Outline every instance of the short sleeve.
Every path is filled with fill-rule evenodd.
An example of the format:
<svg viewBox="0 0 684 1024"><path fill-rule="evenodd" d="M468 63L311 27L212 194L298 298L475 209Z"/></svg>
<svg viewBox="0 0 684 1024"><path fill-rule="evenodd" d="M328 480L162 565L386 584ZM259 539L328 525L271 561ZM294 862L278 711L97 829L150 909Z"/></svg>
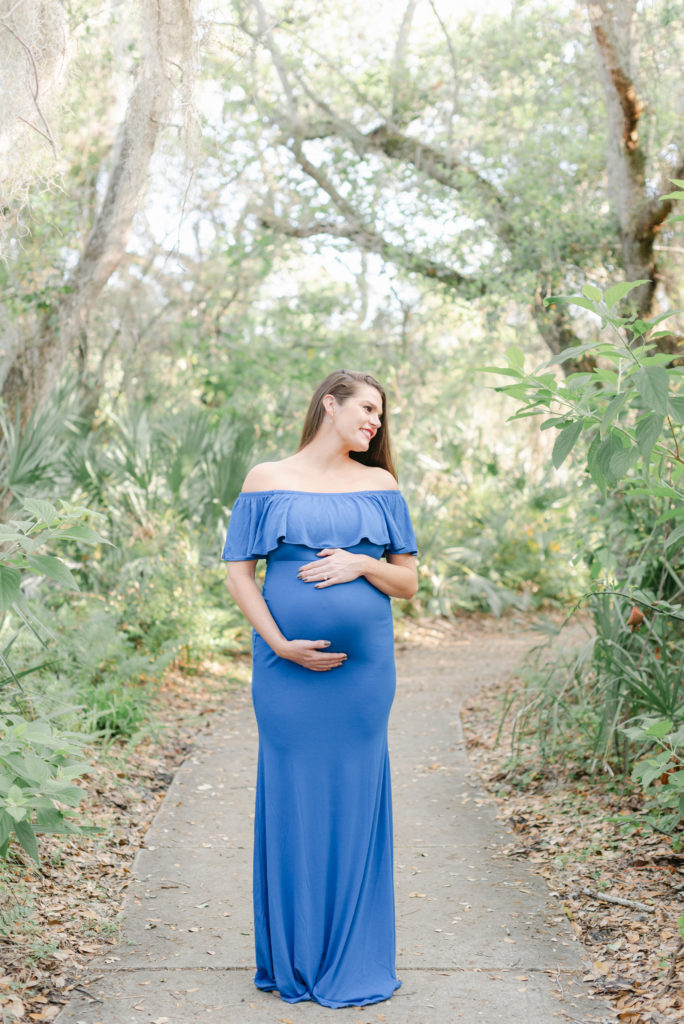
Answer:
<svg viewBox="0 0 684 1024"><path fill-rule="evenodd" d="M267 497L261 493L241 492L234 502L228 525L225 543L221 558L225 561L247 561L267 556L267 550L260 550L264 547L261 526L266 511Z"/></svg>
<svg viewBox="0 0 684 1024"><path fill-rule="evenodd" d="M389 543L386 549L387 553L404 553L416 555L418 552L416 539L407 504L402 494L398 491L388 491L385 501L385 514L389 537Z"/></svg>

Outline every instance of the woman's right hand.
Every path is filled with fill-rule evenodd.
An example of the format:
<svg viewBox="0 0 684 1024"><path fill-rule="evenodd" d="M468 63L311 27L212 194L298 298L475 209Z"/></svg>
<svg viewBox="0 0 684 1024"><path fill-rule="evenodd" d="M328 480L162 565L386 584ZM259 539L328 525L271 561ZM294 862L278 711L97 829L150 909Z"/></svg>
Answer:
<svg viewBox="0 0 684 1024"><path fill-rule="evenodd" d="M326 651L331 642L323 640L310 640L297 639L286 641L276 652L279 657L292 661L308 669L315 671L328 671L342 665L347 658L346 654Z"/></svg>

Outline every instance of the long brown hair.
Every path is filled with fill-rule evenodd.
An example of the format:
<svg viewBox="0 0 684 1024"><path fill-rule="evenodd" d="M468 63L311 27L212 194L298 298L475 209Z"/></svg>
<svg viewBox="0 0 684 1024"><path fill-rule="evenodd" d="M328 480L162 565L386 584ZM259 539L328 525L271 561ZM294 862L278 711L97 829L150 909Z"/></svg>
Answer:
<svg viewBox="0 0 684 1024"><path fill-rule="evenodd" d="M366 465L380 467L387 470L397 479L391 453L387 415L385 390L379 382L369 374L341 369L329 374L316 389L312 397L306 416L299 445L298 451L310 443L318 431L325 417L324 397L330 393L341 405L357 391L359 384L367 384L378 391L382 398L381 426L371 440L366 452L350 452L350 457Z"/></svg>

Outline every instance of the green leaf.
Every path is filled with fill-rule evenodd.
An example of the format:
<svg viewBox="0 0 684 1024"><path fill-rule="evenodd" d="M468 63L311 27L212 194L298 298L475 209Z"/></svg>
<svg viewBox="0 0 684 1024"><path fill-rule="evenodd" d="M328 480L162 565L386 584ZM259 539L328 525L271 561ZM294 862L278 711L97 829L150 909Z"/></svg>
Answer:
<svg viewBox="0 0 684 1024"><path fill-rule="evenodd" d="M657 763L657 759L649 759L648 762L637 765L632 774L635 781L640 781L644 788L648 788L664 771L667 761L662 764Z"/></svg>
<svg viewBox="0 0 684 1024"><path fill-rule="evenodd" d="M650 323L641 319L636 319L630 326L629 330L635 338L643 336L650 328Z"/></svg>
<svg viewBox="0 0 684 1024"><path fill-rule="evenodd" d="M661 434L664 421L664 417L656 412L652 412L644 416L640 417L636 424L635 432L636 442L640 452L645 459L648 459L654 446Z"/></svg>
<svg viewBox="0 0 684 1024"><path fill-rule="evenodd" d="M9 609L19 596L20 591L21 575L18 570L6 565L0 564L0 613Z"/></svg>
<svg viewBox="0 0 684 1024"><path fill-rule="evenodd" d="M575 359L586 352L596 348L596 342L590 342L579 345L571 346L563 350L549 360L548 365L562 364L564 362L571 359Z"/></svg>
<svg viewBox="0 0 684 1024"><path fill-rule="evenodd" d="M500 386L493 389L499 392L507 394L516 399L521 399L526 397L529 389L527 383L521 383L512 385Z"/></svg>
<svg viewBox="0 0 684 1024"><path fill-rule="evenodd" d="M684 539L684 525L683 525L676 528L667 538L665 542L665 548L668 548L672 545Z"/></svg>
<svg viewBox="0 0 684 1024"><path fill-rule="evenodd" d="M558 303L565 303L579 306L597 314L595 303L581 295L574 295L564 296L560 295L546 298L543 305L548 306Z"/></svg>
<svg viewBox="0 0 684 1024"><path fill-rule="evenodd" d="M511 367L482 366L484 367L475 367L475 372L494 373L514 377L517 379L521 379L524 377L524 373Z"/></svg>
<svg viewBox="0 0 684 1024"><path fill-rule="evenodd" d="M631 494L638 495L647 495L657 497L662 497L674 500L681 503L682 499L682 493L673 488L663 484L653 484L648 487L635 488L631 490Z"/></svg>
<svg viewBox="0 0 684 1024"><path fill-rule="evenodd" d="M659 516L655 521L655 525L659 525L671 519L684 518L684 507L679 508L674 508L668 509Z"/></svg>
<svg viewBox="0 0 684 1024"><path fill-rule="evenodd" d="M581 296L574 296L568 299L569 303L586 309L598 315L595 304L594 302Z"/></svg>
<svg viewBox="0 0 684 1024"><path fill-rule="evenodd" d="M684 726L679 725L679 728L668 736L668 746L676 748L684 748Z"/></svg>
<svg viewBox="0 0 684 1024"><path fill-rule="evenodd" d="M62 530L56 531L54 536L60 539L68 539L77 540L92 544L101 543L109 543L90 527L80 524L74 524Z"/></svg>
<svg viewBox="0 0 684 1024"><path fill-rule="evenodd" d="M553 464L556 469L560 467L567 457L577 441L582 431L584 424L584 418L578 420L570 423L561 430L555 441L552 454L552 460Z"/></svg>
<svg viewBox="0 0 684 1024"><path fill-rule="evenodd" d="M57 509L49 502L41 499L25 498L23 501L23 506L40 521L49 525L57 518L58 514Z"/></svg>
<svg viewBox="0 0 684 1024"><path fill-rule="evenodd" d="M684 311L683 309L676 309L674 310L669 310L658 315L651 319L649 322L652 327L667 319L677 315L681 315Z"/></svg>
<svg viewBox="0 0 684 1024"><path fill-rule="evenodd" d="M24 538L24 534L16 531L11 527L5 524L0 524L0 543L9 542L19 540Z"/></svg>
<svg viewBox="0 0 684 1024"><path fill-rule="evenodd" d="M668 778L668 787L672 790L679 790L680 792L684 792L684 770L680 769L671 773Z"/></svg>
<svg viewBox="0 0 684 1024"><path fill-rule="evenodd" d="M611 455L608 465L609 472L616 482L623 477L639 458L639 452L638 448L634 446L630 446L618 451Z"/></svg>
<svg viewBox="0 0 684 1024"><path fill-rule="evenodd" d="M63 586L69 589L78 590L79 586L76 580L66 565L57 557L46 555L28 555L26 560L29 567L34 569L42 575L51 579Z"/></svg>
<svg viewBox="0 0 684 1024"><path fill-rule="evenodd" d="M525 354L521 348L513 345L507 348L506 353L510 367L518 369L524 369Z"/></svg>
<svg viewBox="0 0 684 1024"><path fill-rule="evenodd" d="M574 398L576 392L586 390L587 381L593 381L594 373L584 372L574 373L568 378L563 387L558 388L559 397L568 398Z"/></svg>
<svg viewBox="0 0 684 1024"><path fill-rule="evenodd" d="M648 283L647 279L631 282L621 282L609 288L605 294L605 302L610 309L626 296L629 292L635 288Z"/></svg>
<svg viewBox="0 0 684 1024"><path fill-rule="evenodd" d="M646 735L661 738L671 732L674 727L674 723L668 719L664 719L652 723L646 730Z"/></svg>
<svg viewBox="0 0 684 1024"><path fill-rule="evenodd" d="M601 439L605 437L608 428L612 422L621 410L630 396L630 391L624 391L614 396L609 403L604 413L600 428Z"/></svg>
<svg viewBox="0 0 684 1024"><path fill-rule="evenodd" d="M40 865L40 861L36 840L32 827L27 821L17 821L14 827L20 844L27 853Z"/></svg>
<svg viewBox="0 0 684 1024"><path fill-rule="evenodd" d="M587 298L596 302L603 300L603 292L597 287L590 284L585 284L582 288L582 294Z"/></svg>
<svg viewBox="0 0 684 1024"><path fill-rule="evenodd" d="M594 482L605 495L607 482L601 468L598 458L601 446L606 443L597 434L590 446L587 455L587 468Z"/></svg>
<svg viewBox="0 0 684 1024"><path fill-rule="evenodd" d="M636 371L633 376L635 386L639 394L649 407L664 416L668 413L669 376L667 370L661 366L645 366Z"/></svg>
<svg viewBox="0 0 684 1024"><path fill-rule="evenodd" d="M13 822L9 815L4 810L0 809L0 847L2 847L8 839L14 826Z"/></svg>
<svg viewBox="0 0 684 1024"><path fill-rule="evenodd" d="M620 474L615 474L611 468L611 462L614 456L623 452L627 452L631 451L631 446L627 447L623 446L622 437L616 431L612 430L606 439L599 442L596 450L595 457L596 463L603 477L607 482L612 484L616 483L619 478Z"/></svg>
<svg viewBox="0 0 684 1024"><path fill-rule="evenodd" d="M675 199L684 199L684 191L675 191L670 193L663 195L659 197L660 200Z"/></svg>
<svg viewBox="0 0 684 1024"><path fill-rule="evenodd" d="M668 398L668 405L671 416L677 423L684 424L684 396L676 396Z"/></svg>
<svg viewBox="0 0 684 1024"><path fill-rule="evenodd" d="M40 826L41 830L50 831L60 831L64 824L64 813L53 806L48 809L38 808L36 818L36 826Z"/></svg>

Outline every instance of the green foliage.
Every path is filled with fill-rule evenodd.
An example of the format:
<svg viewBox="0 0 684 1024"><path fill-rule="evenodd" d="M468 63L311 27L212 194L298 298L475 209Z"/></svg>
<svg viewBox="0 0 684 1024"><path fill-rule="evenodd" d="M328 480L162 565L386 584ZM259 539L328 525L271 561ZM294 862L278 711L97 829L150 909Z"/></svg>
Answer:
<svg viewBox="0 0 684 1024"><path fill-rule="evenodd" d="M20 429L18 408L13 421L4 409L0 407L0 501L5 500L10 493L18 496L27 495L38 486L44 494L50 485L56 483L59 476L59 466L66 447L65 436L65 409L59 405L53 404L39 411L34 410L23 430Z"/></svg>
<svg viewBox="0 0 684 1024"><path fill-rule="evenodd" d="M670 355L654 351L652 336L660 323L675 313L661 314L648 322L617 314L615 306L626 293L644 282L634 282L608 289L605 295L593 286L585 286L582 295L548 299L546 304L565 302L585 308L600 317L602 327L611 327L617 341L589 342L566 350L532 373L526 371L519 349L509 350L508 368L483 367L484 372L503 373L517 382L494 389L518 399L522 407L511 419L552 412L541 424L540 430L558 430L552 457L554 467L559 469L581 438L589 440L585 467L603 494L626 478L634 490L679 506L665 507L663 522L669 523L681 517L684 494L684 463L679 444L684 441L684 392L682 388L683 367L674 364ZM553 371L554 365L590 353L599 361L595 372L577 373L561 381Z"/></svg>
<svg viewBox="0 0 684 1024"><path fill-rule="evenodd" d="M416 484L411 485L409 498L420 551L419 590L412 603L413 613L450 615L458 609L488 611L498 616L511 607L522 610L550 603L565 603L577 595L586 579L584 567L575 560L573 548L567 542L571 511L564 491L544 483L534 485L521 474L504 488L492 463L488 473L473 477L467 486L442 481L435 492L435 480L430 480L424 488Z"/></svg>
<svg viewBox="0 0 684 1024"><path fill-rule="evenodd" d="M73 824L57 803L76 806L82 792L69 781L85 771L81 742L72 735L62 731L48 719L29 721L21 712L26 677L39 671L43 666L30 663L18 676L9 662L15 645L23 633L29 633L46 649L48 644L39 631L43 626L29 607L24 591L29 584L42 584L47 578L62 587L77 588L76 580L61 558L40 550L59 542L100 544L104 539L82 519L93 517L87 508L60 501L60 507L41 499L24 498L22 515L0 526L0 540L3 545L0 562L0 659L6 673L0 684L0 857L6 857L12 835L35 861L39 861L36 834L40 832L81 832L82 828Z"/></svg>
<svg viewBox="0 0 684 1024"><path fill-rule="evenodd" d="M583 294L566 300L597 314L617 338L617 343L598 341L567 351L534 373L527 373L519 350L511 351L504 373L517 383L496 388L522 403L513 420L549 412L540 429L558 430L551 459L557 469L582 442L586 470L603 495L604 536L614 535L609 549L587 550L594 580L608 569L618 586L626 588L633 598L660 612L678 614L684 589L680 519L684 516L684 460L679 449L684 436L683 368L665 354L653 352L649 339L664 315L647 322L616 314L615 307L639 282L612 287L604 294L592 286L585 286ZM597 679L612 678L618 687L608 686L608 734L612 740L621 713L623 688L634 694L640 674L644 678L643 691L653 711L662 710L670 686L653 663L651 677L642 651L636 666L630 667L629 649L619 637L624 629L597 597L594 612L598 647L607 663L620 653L614 669L597 671ZM550 369L555 362L589 352L597 358L597 370L560 380ZM676 637L662 636L663 664L671 664L679 649ZM500 372L489 366L486 372ZM621 533L622 545L615 543Z"/></svg>
<svg viewBox="0 0 684 1024"><path fill-rule="evenodd" d="M550 461L558 470L574 452L603 499L595 518L604 519L599 531L596 524L586 533L586 556L597 591L585 597L592 602L593 634L569 663L551 660L527 671L525 693L517 705L518 727L535 730L545 757L563 740L592 751L595 765L611 760L628 770L635 755L632 741L644 738L628 722L638 715L659 716L670 723L682 719L684 708L684 647L682 603L684 592L681 521L684 516L684 416L683 367L670 355L655 350L662 322L676 314L669 312L645 321L622 309L632 291L645 281L619 283L604 291L587 283L579 294L549 298L546 305L566 303L593 314L605 335L565 351L530 373L526 368L524 354L517 348L509 349L507 367L483 367L484 372L502 373L514 381L496 388L521 403L512 420L544 414L541 430L557 430ZM651 758L650 767L636 765L634 777L648 787L655 779L654 769L670 762L672 746ZM557 363L588 356L595 360L595 370L560 378L555 370ZM629 609L635 601L646 616L644 636L627 628ZM680 777L674 772L674 783L663 798L669 808ZM677 827L680 817L668 817L668 827Z"/></svg>
<svg viewBox="0 0 684 1024"><path fill-rule="evenodd" d="M514 692L504 709L503 718L514 715L514 744L526 736L535 736L541 758L546 762L569 751L585 763L590 773L609 764L611 771L628 771L638 753L622 727L638 715L659 715L678 719L684 717L684 637L673 617L658 613L642 625L645 632L631 632L627 622L630 603L619 595L603 593L588 596L592 618L590 624L575 625L574 611L560 628L548 620L540 620L539 627L550 639L533 650L519 673L524 684L520 693ZM572 626L566 649L562 645L567 626ZM576 638L578 627L586 634L582 642Z"/></svg>
<svg viewBox="0 0 684 1024"><path fill-rule="evenodd" d="M250 423L241 423L227 408L211 410L204 407L191 407L151 418L146 408L133 404L125 414L110 417L107 443L100 448L101 471L108 481L108 490L116 488L119 506L126 504L131 514L144 526L147 513L172 508L180 518L207 525L214 525L235 499L246 473L255 438Z"/></svg>
<svg viewBox="0 0 684 1024"><path fill-rule="evenodd" d="M646 749L632 769L632 779L642 785L649 799L644 808L642 822L660 832L674 834L684 819L684 715L680 714L676 721L665 717L643 716L634 724L622 726L622 731L628 739Z"/></svg>
<svg viewBox="0 0 684 1024"><path fill-rule="evenodd" d="M17 714L4 714L0 739L0 858L7 856L10 841L13 835L23 848L36 862L40 863L36 835L42 832L69 834L90 834L100 829L75 824L60 804L76 808L82 797L82 791L70 781L89 770L84 758L80 738L59 730L46 721L28 721Z"/></svg>
<svg viewBox="0 0 684 1024"><path fill-rule="evenodd" d="M25 498L23 502L24 516L20 519L11 519L7 524L0 524L0 540L3 544L2 559L0 563L0 612L4 614L14 606L27 611L21 595L21 581L32 576L48 578L57 582L60 586L77 589L78 585L70 570L60 557L39 552L48 542L63 541L75 541L92 545L104 542L103 538L90 526L82 521L84 517L94 515L86 508L61 501L59 509L50 502L39 499Z"/></svg>
<svg viewBox="0 0 684 1024"><path fill-rule="evenodd" d="M154 682L160 678L170 657L151 658L145 651L136 651L121 626L120 612L109 599L79 594L72 598L64 596L54 607L41 607L41 617L56 638L54 655L46 669L33 677L23 697L22 705L28 715L60 715L60 719L72 730L87 734L91 740L111 741L114 737L135 743L151 726L151 702ZM16 660L32 657L28 644L16 652Z"/></svg>

